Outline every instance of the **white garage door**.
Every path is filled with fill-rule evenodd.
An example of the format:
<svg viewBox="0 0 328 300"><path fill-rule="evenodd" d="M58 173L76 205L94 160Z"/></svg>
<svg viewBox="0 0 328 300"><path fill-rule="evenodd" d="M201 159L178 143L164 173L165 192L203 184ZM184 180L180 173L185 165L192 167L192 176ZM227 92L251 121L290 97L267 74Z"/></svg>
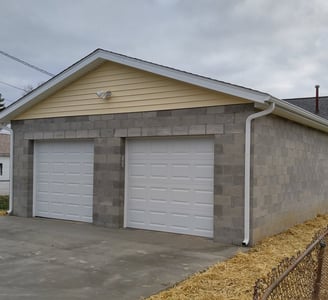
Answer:
<svg viewBox="0 0 328 300"><path fill-rule="evenodd" d="M93 184L93 143L89 141L62 141L50 142L43 141L35 143L34 166L34 216L89 222L92 222Z"/></svg>
<svg viewBox="0 0 328 300"><path fill-rule="evenodd" d="M127 141L127 159L125 223L126 227L155 230L178 233L209 237L213 237L213 186L214 152L213 140L209 138L165 138L161 139L132 139Z"/></svg>

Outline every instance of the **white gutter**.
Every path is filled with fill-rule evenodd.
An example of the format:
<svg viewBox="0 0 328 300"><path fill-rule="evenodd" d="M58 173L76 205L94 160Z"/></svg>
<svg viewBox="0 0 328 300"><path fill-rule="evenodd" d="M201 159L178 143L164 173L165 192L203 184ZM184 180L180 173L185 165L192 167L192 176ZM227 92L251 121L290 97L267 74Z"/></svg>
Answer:
<svg viewBox="0 0 328 300"><path fill-rule="evenodd" d="M275 108L275 103L272 101L269 107L263 111L255 113L247 117L246 121L245 136L245 167L244 190L244 240L242 243L243 246L248 246L250 239L250 174L251 146L251 123L253 119L259 118L272 113Z"/></svg>
<svg viewBox="0 0 328 300"><path fill-rule="evenodd" d="M13 130L9 127L5 125L1 125L0 123L0 129L8 131L10 134L10 163L9 167L10 181L9 201L9 209L7 212L8 216L9 215L12 213L13 209L13 145L14 137Z"/></svg>
<svg viewBox="0 0 328 300"><path fill-rule="evenodd" d="M304 109L292 104L282 100L272 97L268 102L275 102L276 106L274 114L290 120L295 122L301 124L311 127L324 132L328 132L328 120L324 118L314 114ZM259 103L254 103L254 107L262 110L267 108L267 106Z"/></svg>

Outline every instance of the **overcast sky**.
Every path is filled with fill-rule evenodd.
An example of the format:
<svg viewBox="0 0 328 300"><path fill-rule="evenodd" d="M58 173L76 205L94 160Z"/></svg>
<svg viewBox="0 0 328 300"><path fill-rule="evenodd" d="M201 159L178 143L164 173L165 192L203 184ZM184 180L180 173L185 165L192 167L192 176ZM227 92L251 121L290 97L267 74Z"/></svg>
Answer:
<svg viewBox="0 0 328 300"><path fill-rule="evenodd" d="M236 84L266 92L280 98L314 96L314 84L320 84L320 95L328 95L328 0L287 0L283 1L271 0L63 0L0 0L0 50L8 53L55 74L61 71L97 48L101 48ZM34 86L49 79L49 77L14 61L0 54L0 81L23 88ZM22 96L22 91L12 88L0 83L0 91L8 104Z"/></svg>

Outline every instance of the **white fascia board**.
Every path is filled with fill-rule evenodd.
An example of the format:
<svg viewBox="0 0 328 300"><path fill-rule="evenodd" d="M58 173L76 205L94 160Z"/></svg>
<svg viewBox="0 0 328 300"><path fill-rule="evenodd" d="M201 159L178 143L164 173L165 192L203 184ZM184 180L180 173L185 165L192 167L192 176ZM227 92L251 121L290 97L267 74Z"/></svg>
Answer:
<svg viewBox="0 0 328 300"><path fill-rule="evenodd" d="M166 77L191 84L238 97L258 103L264 103L272 97L268 94L242 87L222 82L190 73L188 73L152 63L107 51L98 49L71 66L28 94L17 101L0 113L0 123L7 123L25 110L35 104L57 91L64 86L106 61L110 61L149 72Z"/></svg>
<svg viewBox="0 0 328 300"><path fill-rule="evenodd" d="M103 59L139 69L159 75L170 78L187 83L202 87L219 92L225 93L231 95L256 102L260 103L264 103L270 99L271 95L239 86L223 82L178 70L133 58L126 56L120 55L102 50L100 55Z"/></svg>
<svg viewBox="0 0 328 300"><path fill-rule="evenodd" d="M328 120L312 113L299 107L289 103L276 98L272 98L268 101L276 103L276 107L273 113L274 114L306 126L311 127L324 132L328 132ZM259 109L264 109L268 107L266 105L255 103L255 107Z"/></svg>

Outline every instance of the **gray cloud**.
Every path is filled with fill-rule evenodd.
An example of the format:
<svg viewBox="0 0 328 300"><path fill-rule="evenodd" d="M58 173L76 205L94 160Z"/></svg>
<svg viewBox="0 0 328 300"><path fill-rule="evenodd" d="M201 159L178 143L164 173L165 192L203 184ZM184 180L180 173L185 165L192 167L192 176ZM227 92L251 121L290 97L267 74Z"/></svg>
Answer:
<svg viewBox="0 0 328 300"><path fill-rule="evenodd" d="M55 1L33 0L28 1L12 0L2 0L0 6L0 49L56 74L95 49L99 47L225 81L265 91L281 98L288 97L308 96L314 94L314 84L320 83L322 94L328 94L328 77L325 70L328 60L326 53L327 45L327 22L328 4L323 0L308 1L304 0L277 1L271 0L204 0L200 1L180 0L96 0L59 0ZM0 80L22 87L31 84L35 86L40 82L45 81L48 77L4 57L0 56ZM10 102L21 96L21 92L0 84L0 92Z"/></svg>

